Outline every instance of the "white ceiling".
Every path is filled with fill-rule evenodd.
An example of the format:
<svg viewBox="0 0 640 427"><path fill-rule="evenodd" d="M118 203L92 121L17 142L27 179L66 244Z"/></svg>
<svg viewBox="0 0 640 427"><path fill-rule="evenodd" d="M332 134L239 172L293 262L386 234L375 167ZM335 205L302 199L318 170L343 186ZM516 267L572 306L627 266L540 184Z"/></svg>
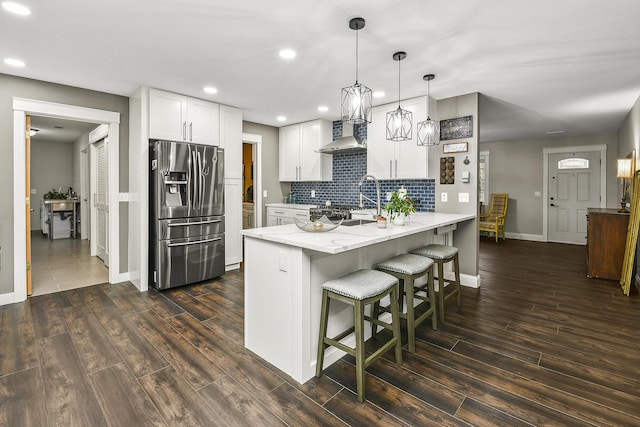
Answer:
<svg viewBox="0 0 640 427"><path fill-rule="evenodd" d="M73 143L84 134L94 129L100 125L96 124L69 120L57 119L45 117L33 116L31 119L31 129L37 129L38 131L35 135L31 137L32 141L43 142Z"/></svg>
<svg viewBox="0 0 640 427"><path fill-rule="evenodd" d="M401 63L402 99L427 94L423 74L437 74L431 85L432 98L441 99L480 91L481 141L547 137L547 131L566 130L566 136L616 131L640 93L640 2L635 0L547 0L525 1L501 0L141 0L78 1L74 0L23 0L33 10L30 17L18 17L0 9L0 58L16 57L28 64L19 70L0 63L0 72L128 96L143 84L243 108L245 120L277 126L276 115L285 115L290 123L321 117L339 119L340 89L355 82L355 32L347 28L350 17L363 16L367 26L359 32L359 81L375 90L383 90L388 95L376 105L397 100L398 66L391 56L397 50L407 51L407 58ZM297 59L281 61L277 51L287 47L297 50ZM218 87L219 93L210 96L201 90L207 85ZM320 104L330 107L326 114L316 111Z"/></svg>

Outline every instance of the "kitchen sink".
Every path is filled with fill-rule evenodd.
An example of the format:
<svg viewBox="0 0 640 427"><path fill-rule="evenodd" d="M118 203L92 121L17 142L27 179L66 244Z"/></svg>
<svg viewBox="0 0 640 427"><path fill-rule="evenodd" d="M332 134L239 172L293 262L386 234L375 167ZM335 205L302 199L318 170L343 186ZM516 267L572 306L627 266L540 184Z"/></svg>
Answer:
<svg viewBox="0 0 640 427"><path fill-rule="evenodd" d="M348 219L342 221L341 225L346 226L354 226L367 224L376 222L376 220L358 219Z"/></svg>

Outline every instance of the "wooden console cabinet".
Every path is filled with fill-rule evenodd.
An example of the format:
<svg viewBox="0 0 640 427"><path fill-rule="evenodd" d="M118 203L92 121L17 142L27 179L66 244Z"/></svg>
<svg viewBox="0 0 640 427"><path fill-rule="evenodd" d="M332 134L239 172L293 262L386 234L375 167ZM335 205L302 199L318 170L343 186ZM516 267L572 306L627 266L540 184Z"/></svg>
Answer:
<svg viewBox="0 0 640 427"><path fill-rule="evenodd" d="M587 276L591 278L599 278L617 280L621 278L623 260L625 249L629 217L629 213L618 213L617 209L589 208L587 213L588 225L587 241L588 261L588 269Z"/></svg>

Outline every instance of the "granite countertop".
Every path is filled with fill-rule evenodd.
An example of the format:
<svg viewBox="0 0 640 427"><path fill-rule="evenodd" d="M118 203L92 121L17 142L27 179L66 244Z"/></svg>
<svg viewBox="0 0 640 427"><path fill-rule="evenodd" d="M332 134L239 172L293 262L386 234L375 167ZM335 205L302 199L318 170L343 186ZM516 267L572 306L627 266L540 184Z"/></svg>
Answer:
<svg viewBox="0 0 640 427"><path fill-rule="evenodd" d="M390 240L399 238L476 218L474 214L432 213L413 213L409 218L404 226L395 226L389 222L387 229L378 229L376 223L347 227L341 226L330 232L306 232L301 230L294 224L242 230L241 232L244 236L331 254L336 254Z"/></svg>

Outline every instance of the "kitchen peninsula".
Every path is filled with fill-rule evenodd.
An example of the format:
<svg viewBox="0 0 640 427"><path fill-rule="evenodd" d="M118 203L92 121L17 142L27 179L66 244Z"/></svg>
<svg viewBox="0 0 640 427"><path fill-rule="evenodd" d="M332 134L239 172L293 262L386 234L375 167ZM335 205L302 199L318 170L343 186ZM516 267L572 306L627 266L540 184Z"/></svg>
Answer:
<svg viewBox="0 0 640 427"><path fill-rule="evenodd" d="M474 218L474 214L430 213L413 213L404 226L389 225L387 229L379 229L375 223L349 227L341 226L331 232L305 232L290 224L280 226L243 230L245 238L245 347L257 354L301 383L307 382L315 373L317 344L322 290L322 283L361 268L369 268L386 259L432 242L442 243L442 236L451 235L457 224ZM335 335L354 323L352 307L338 301L331 304L328 334ZM345 354L334 347L325 352L325 368ZM352 337L347 337L345 342L352 346ZM371 331L367 328L368 339Z"/></svg>

